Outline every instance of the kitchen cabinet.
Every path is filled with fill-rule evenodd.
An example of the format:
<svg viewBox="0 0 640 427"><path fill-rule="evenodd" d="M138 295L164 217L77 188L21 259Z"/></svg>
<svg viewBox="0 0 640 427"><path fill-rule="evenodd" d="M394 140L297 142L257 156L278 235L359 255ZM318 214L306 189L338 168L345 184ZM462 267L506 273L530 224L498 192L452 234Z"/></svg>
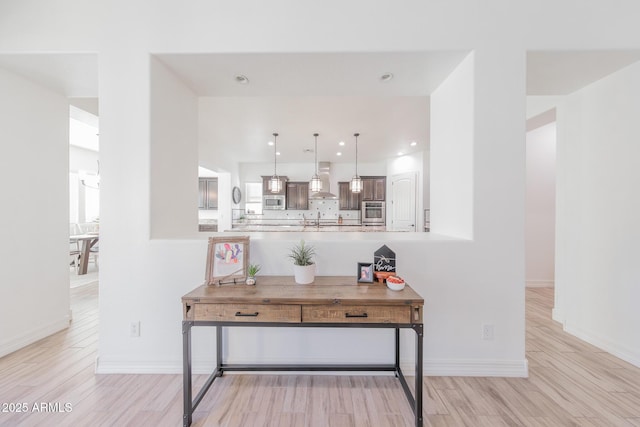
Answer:
<svg viewBox="0 0 640 427"><path fill-rule="evenodd" d="M281 189L280 192L271 192L268 185L271 178L271 176L262 176L263 188L263 195L286 195L286 184L288 180L288 176L279 176L281 185Z"/></svg>
<svg viewBox="0 0 640 427"><path fill-rule="evenodd" d="M198 209L218 209L218 178L199 178L199 202Z"/></svg>
<svg viewBox="0 0 640 427"><path fill-rule="evenodd" d="M363 182L362 201L385 201L386 197L386 177L365 177L361 177Z"/></svg>
<svg viewBox="0 0 640 427"><path fill-rule="evenodd" d="M286 209L301 210L307 210L309 207L309 182L287 182L286 187Z"/></svg>
<svg viewBox="0 0 640 427"><path fill-rule="evenodd" d="M338 182L339 192L339 210L361 210L361 193L352 193L349 187L350 183L348 182Z"/></svg>

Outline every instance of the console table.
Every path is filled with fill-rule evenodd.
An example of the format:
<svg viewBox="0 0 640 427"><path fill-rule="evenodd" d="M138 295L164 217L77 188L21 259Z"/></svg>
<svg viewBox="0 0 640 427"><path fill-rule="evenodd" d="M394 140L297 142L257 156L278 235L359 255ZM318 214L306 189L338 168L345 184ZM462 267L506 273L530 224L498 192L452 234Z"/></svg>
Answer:
<svg viewBox="0 0 640 427"><path fill-rule="evenodd" d="M311 285L297 285L291 276L260 276L255 287L242 284L230 285L202 285L182 297L183 315L182 329L183 339L183 387L184 407L183 426L191 426L193 412L217 377L222 376L225 371L391 371L398 378L415 415L415 427L423 426L422 403L423 359L423 310L424 300L408 285L401 291L391 291L385 285L377 283L369 284L358 283L355 277L318 276ZM228 364L223 359L222 328L234 326L259 327L386 328L395 329L395 362L387 364ZM216 350L217 366L192 401L191 329L195 326L216 326ZM400 328L412 329L415 333L415 397L413 396L400 367Z"/></svg>

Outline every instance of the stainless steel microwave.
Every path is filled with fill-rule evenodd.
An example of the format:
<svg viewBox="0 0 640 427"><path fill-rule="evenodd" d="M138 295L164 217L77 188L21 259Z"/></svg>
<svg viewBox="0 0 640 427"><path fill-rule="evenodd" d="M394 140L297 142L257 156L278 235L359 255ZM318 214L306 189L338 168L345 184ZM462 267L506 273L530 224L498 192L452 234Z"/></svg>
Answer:
<svg viewBox="0 0 640 427"><path fill-rule="evenodd" d="M283 195L263 195L263 210L284 210L285 208L286 197Z"/></svg>

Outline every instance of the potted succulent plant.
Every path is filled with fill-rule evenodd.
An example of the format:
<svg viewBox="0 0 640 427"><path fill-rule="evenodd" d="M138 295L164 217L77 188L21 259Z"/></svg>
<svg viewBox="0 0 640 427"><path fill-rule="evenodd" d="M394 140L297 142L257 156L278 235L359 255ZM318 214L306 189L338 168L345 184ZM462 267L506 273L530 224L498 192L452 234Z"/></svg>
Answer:
<svg viewBox="0 0 640 427"><path fill-rule="evenodd" d="M300 242L290 249L289 257L293 260L294 266L294 275L296 283L301 284L308 284L314 282L316 267L313 257L315 254L315 250L313 246L305 244L304 240L301 240Z"/></svg>
<svg viewBox="0 0 640 427"><path fill-rule="evenodd" d="M261 267L260 265L256 264L249 264L247 268L247 275L246 284L249 285L255 285L256 281L255 277L258 272L260 271Z"/></svg>

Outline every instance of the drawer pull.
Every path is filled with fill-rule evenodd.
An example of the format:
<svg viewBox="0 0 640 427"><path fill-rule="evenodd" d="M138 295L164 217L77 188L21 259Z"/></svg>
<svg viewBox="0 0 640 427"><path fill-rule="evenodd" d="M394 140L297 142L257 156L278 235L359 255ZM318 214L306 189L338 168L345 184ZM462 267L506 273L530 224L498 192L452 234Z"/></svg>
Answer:
<svg viewBox="0 0 640 427"><path fill-rule="evenodd" d="M367 313L359 314L355 314L345 313L345 317L348 318L367 318L368 316L368 314Z"/></svg>
<svg viewBox="0 0 640 427"><path fill-rule="evenodd" d="M243 313L239 311L235 313L236 318L237 317L257 317L259 313L260 312L248 313Z"/></svg>

